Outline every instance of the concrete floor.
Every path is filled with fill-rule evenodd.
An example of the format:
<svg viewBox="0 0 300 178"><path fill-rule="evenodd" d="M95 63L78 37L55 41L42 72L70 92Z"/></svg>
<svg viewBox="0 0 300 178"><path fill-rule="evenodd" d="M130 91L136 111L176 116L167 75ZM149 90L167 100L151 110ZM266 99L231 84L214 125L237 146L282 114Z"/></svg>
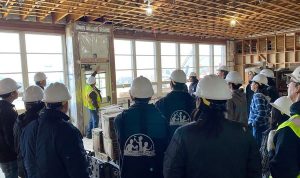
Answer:
<svg viewBox="0 0 300 178"><path fill-rule="evenodd" d="M86 150L92 151L93 149L93 143L92 139L83 138L83 143ZM5 178L4 175L0 169L0 178Z"/></svg>

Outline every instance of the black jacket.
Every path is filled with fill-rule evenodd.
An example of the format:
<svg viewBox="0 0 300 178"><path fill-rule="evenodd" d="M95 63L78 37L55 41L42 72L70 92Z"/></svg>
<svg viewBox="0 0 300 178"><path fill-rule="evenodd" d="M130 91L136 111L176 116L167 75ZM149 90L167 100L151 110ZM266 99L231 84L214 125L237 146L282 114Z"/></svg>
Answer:
<svg viewBox="0 0 300 178"><path fill-rule="evenodd" d="M270 162L270 166L271 174L273 178L296 178L299 174L300 176L300 139L293 131L290 127L285 127L276 132L275 136L273 141L275 145L275 154L271 161Z"/></svg>
<svg viewBox="0 0 300 178"><path fill-rule="evenodd" d="M14 108L14 105L4 100L0 100L0 163L4 163L13 161L17 159L17 155L14 149L14 141L13 130L14 124L18 116L18 114Z"/></svg>
<svg viewBox="0 0 300 178"><path fill-rule="evenodd" d="M44 107L44 103L40 103L34 105L24 113L20 115L19 115L14 125L14 130L13 128L14 134L14 143L15 151L17 154L18 164L18 168L19 176L24 177L25 177L25 170L23 162L23 160L20 149L20 138L23 130L28 124L34 120L38 119L40 110Z"/></svg>
<svg viewBox="0 0 300 178"><path fill-rule="evenodd" d="M121 178L163 178L162 170L163 156L168 144L169 133L168 128L168 124L165 118L161 114L154 106L153 104L143 103L136 103L115 118L115 125L120 151L120 160Z"/></svg>
<svg viewBox="0 0 300 178"><path fill-rule="evenodd" d="M191 96L195 96L194 93L195 91L196 93L196 89L197 87L198 81L194 82L189 85L189 90L188 91Z"/></svg>
<svg viewBox="0 0 300 178"><path fill-rule="evenodd" d="M198 125L198 122L193 122L177 129L166 152L164 162L164 178L261 178L261 167L259 151L255 141L250 133L238 123L224 119L221 122L223 129L219 135L215 137L207 137Z"/></svg>
<svg viewBox="0 0 300 178"><path fill-rule="evenodd" d="M67 115L59 111L51 109L46 109L41 111L39 119L31 122L24 130L21 136L21 150L24 161L25 168L30 178L88 178L89 176L87 168L88 166L86 158L81 135L78 129L68 122L69 118Z"/></svg>
<svg viewBox="0 0 300 178"><path fill-rule="evenodd" d="M189 93L181 91L171 91L171 92L161 99L155 103L155 105L162 114L164 115L168 122L170 126L170 136L172 137L173 134L178 127L188 123L192 121L191 115L196 106L195 101L195 100Z"/></svg>

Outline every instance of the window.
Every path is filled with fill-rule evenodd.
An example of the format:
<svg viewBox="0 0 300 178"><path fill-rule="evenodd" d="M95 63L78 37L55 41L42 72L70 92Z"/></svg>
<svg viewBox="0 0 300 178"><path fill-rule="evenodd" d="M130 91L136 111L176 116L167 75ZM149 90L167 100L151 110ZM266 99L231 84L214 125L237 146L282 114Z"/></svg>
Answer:
<svg viewBox="0 0 300 178"><path fill-rule="evenodd" d="M0 32L0 39L6 42L4 43L0 43L0 58L1 62L0 69L0 80L4 78L12 78L22 87L19 91L19 98L13 102L18 110L24 109L24 105L22 99L24 89L31 85L34 85L33 77L36 72L45 72L47 76L47 83L58 82L64 83L64 67L63 44L63 40L61 35L53 35L35 34L19 32ZM25 44L25 46L21 46L21 44ZM22 54L26 54L26 58ZM25 41L21 40L25 39Z"/></svg>
<svg viewBox="0 0 300 178"><path fill-rule="evenodd" d="M64 83L64 74L63 59L62 36L49 35L31 34L25 34L26 49L27 59L28 73L29 85L34 85L35 83L33 79L36 72L44 72L47 77L47 85L51 83L57 82Z"/></svg>
<svg viewBox="0 0 300 178"><path fill-rule="evenodd" d="M22 73L21 58L19 35L18 33L12 33L0 32L0 37L1 41L3 41L0 45L0 58L1 62L0 69L0 80L6 78L12 78L23 88L19 89L20 97L12 103L18 108L24 108L23 102L22 101L22 97L21 97L24 90Z"/></svg>
<svg viewBox="0 0 300 178"><path fill-rule="evenodd" d="M132 49L132 42L129 40L114 40L115 60L116 75L117 93L117 97L120 98L129 97L129 87L132 82L133 78L133 74Z"/></svg>
<svg viewBox="0 0 300 178"><path fill-rule="evenodd" d="M215 75L217 73L216 69L221 66L224 65L226 65L226 51L225 51L226 49L224 45L214 45L214 71Z"/></svg>
<svg viewBox="0 0 300 178"><path fill-rule="evenodd" d="M180 68L185 72L187 76L192 72L194 72L196 71L195 66L195 54L194 45L192 44L180 44Z"/></svg>
<svg viewBox="0 0 300 178"><path fill-rule="evenodd" d="M136 61L137 77L142 76L146 77L147 78L152 82L156 82L155 67L155 46L154 42L136 41L135 45L136 47Z"/></svg>
<svg viewBox="0 0 300 178"><path fill-rule="evenodd" d="M216 74L216 70L219 66L224 65L226 65L226 49L225 45L201 45L203 44L199 45L199 70L200 78L202 78L206 75L214 73Z"/></svg>
<svg viewBox="0 0 300 178"><path fill-rule="evenodd" d="M161 63L162 77L162 93L168 93L170 90L170 84L169 86L170 77L171 73L177 68L177 54L176 43L161 43Z"/></svg>
<svg viewBox="0 0 300 178"><path fill-rule="evenodd" d="M211 51L211 45L199 45L199 77L202 78L207 75L212 73L211 68L212 64Z"/></svg>
<svg viewBox="0 0 300 178"><path fill-rule="evenodd" d="M226 50L225 45L197 44L179 43L171 42L156 42L150 41L128 40L114 39L115 51L115 61L117 85L117 99L129 97L130 84L134 78L142 75L148 78L152 83L155 92L158 96L162 96L170 91L170 76L173 71L177 69L181 69L185 72L187 76L192 72L196 72L201 78L209 74L213 73L217 66L226 64ZM156 51L156 44L159 43L160 50ZM158 85L157 81L161 81L162 83Z"/></svg>
<svg viewBox="0 0 300 178"><path fill-rule="evenodd" d="M130 84L132 83L133 79L139 76L143 76L148 78L152 82L153 86L155 92L157 92L157 88L156 83L157 79L156 72L156 59L155 44L154 42L144 41L122 40L114 40L115 58L116 79L117 87L117 98L128 98L129 96Z"/></svg>

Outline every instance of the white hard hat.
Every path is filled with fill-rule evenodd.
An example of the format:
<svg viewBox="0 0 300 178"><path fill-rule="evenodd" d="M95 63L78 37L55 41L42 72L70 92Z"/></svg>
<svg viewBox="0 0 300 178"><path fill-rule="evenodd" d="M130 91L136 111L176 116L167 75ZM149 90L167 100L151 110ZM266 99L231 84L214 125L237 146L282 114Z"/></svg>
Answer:
<svg viewBox="0 0 300 178"><path fill-rule="evenodd" d="M267 85L265 86L270 86L268 84L268 80L266 76L261 74L256 74L258 75L255 75L251 81L258 82L256 83Z"/></svg>
<svg viewBox="0 0 300 178"><path fill-rule="evenodd" d="M256 67L251 70L251 71L257 74L259 74L261 71L261 69Z"/></svg>
<svg viewBox="0 0 300 178"><path fill-rule="evenodd" d="M23 98L22 98L24 102L33 102L42 101L43 97L43 90L38 86L29 86L25 91L23 95Z"/></svg>
<svg viewBox="0 0 300 178"><path fill-rule="evenodd" d="M91 85L96 83L96 78L94 76L90 76L87 81L87 84Z"/></svg>
<svg viewBox="0 0 300 178"><path fill-rule="evenodd" d="M259 74L265 75L267 77L272 78L276 78L274 76L274 72L272 70L268 69L263 69Z"/></svg>
<svg viewBox="0 0 300 178"><path fill-rule="evenodd" d="M56 83L52 83L45 89L43 99L42 101L46 103L57 103L70 100L71 98L70 94L67 88L64 84L57 82Z"/></svg>
<svg viewBox="0 0 300 178"><path fill-rule="evenodd" d="M154 92L152 85L149 79L146 78L142 76L135 78L132 82L131 86L130 91L131 96L135 98L149 98L153 96Z"/></svg>
<svg viewBox="0 0 300 178"><path fill-rule="evenodd" d="M197 77L197 74L195 72L191 72L189 76L190 77Z"/></svg>
<svg viewBox="0 0 300 178"><path fill-rule="evenodd" d="M242 84L243 82L243 80L239 72L235 71L230 71L226 77L225 80L230 83L238 84Z"/></svg>
<svg viewBox="0 0 300 178"><path fill-rule="evenodd" d="M287 115L290 116L290 107L293 103L291 99L290 98L286 96L283 96L279 98L273 103L270 103L270 105L271 105L275 108Z"/></svg>
<svg viewBox="0 0 300 178"><path fill-rule="evenodd" d="M18 85L13 79L9 78L5 78L1 80L0 81L0 95L2 95L10 93L19 89L20 88L22 87Z"/></svg>
<svg viewBox="0 0 300 178"><path fill-rule="evenodd" d="M230 90L228 85L224 79L218 77L218 76L212 74L206 76L200 80L197 86L196 92L194 93L196 96L208 99L217 100L227 100L232 98L232 94Z"/></svg>
<svg viewBox="0 0 300 178"><path fill-rule="evenodd" d="M34 76L34 81L37 82L42 81L47 79L46 75L44 74L46 73L41 72L37 72Z"/></svg>
<svg viewBox="0 0 300 178"><path fill-rule="evenodd" d="M296 68L293 72L294 73L288 74L285 75L289 76L295 80L297 81L295 82L300 82L300 66Z"/></svg>
<svg viewBox="0 0 300 178"><path fill-rule="evenodd" d="M224 66L219 66L221 67L217 68L217 71L228 71L229 72L230 71L227 66L223 65Z"/></svg>
<svg viewBox="0 0 300 178"><path fill-rule="evenodd" d="M186 73L185 75L184 71L177 69L178 70L174 70L171 74L170 79L175 82L180 83L186 83Z"/></svg>

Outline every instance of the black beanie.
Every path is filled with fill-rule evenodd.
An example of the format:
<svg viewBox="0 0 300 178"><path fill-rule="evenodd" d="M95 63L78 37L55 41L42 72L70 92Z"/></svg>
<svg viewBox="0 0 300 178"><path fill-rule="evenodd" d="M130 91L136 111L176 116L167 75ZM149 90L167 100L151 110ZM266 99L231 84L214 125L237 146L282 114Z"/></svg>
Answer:
<svg viewBox="0 0 300 178"><path fill-rule="evenodd" d="M293 103L290 108L290 111L291 115L295 115L296 114L300 115L300 101L296 101L298 102Z"/></svg>

